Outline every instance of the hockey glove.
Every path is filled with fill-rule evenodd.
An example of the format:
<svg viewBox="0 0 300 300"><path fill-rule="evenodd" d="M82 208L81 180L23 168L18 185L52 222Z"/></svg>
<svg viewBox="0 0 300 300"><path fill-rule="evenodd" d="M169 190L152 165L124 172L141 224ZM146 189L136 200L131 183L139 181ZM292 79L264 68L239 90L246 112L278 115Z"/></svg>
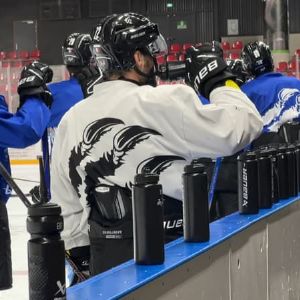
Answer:
<svg viewBox="0 0 300 300"><path fill-rule="evenodd" d="M221 56L223 51L218 48L214 46L214 43L196 47L192 47L187 50L186 57L186 82L192 87L193 87L197 94L201 93L200 94L208 99L211 91L215 88L219 86L225 85L226 80L235 79L235 76L228 69L227 65Z"/></svg>
<svg viewBox="0 0 300 300"><path fill-rule="evenodd" d="M80 247L76 247L66 251L66 259L72 268L74 273L74 276L70 285L71 286L75 284L83 281L88 278L90 274L89 271L90 250L90 246L84 246Z"/></svg>
<svg viewBox="0 0 300 300"><path fill-rule="evenodd" d="M232 60L228 62L227 63L232 73L236 76L236 80L235 80L238 85L241 86L250 79L251 79L251 77L245 69L243 63L243 61L239 59L235 59L237 60Z"/></svg>
<svg viewBox="0 0 300 300"><path fill-rule="evenodd" d="M94 85L98 84L98 83L102 82L103 78L103 74L99 70L97 67L89 66L85 66L87 67L82 68L80 72L79 72L74 75L80 83L85 99L86 98L93 94L93 91Z"/></svg>
<svg viewBox="0 0 300 300"><path fill-rule="evenodd" d="M20 96L20 103L19 107L21 107L29 96L33 96L38 98L42 100L49 108L52 103L52 96L45 83L51 82L53 76L53 72L51 68L47 65L43 63L37 62L39 61L35 61L24 67L21 73L18 88L18 93Z"/></svg>

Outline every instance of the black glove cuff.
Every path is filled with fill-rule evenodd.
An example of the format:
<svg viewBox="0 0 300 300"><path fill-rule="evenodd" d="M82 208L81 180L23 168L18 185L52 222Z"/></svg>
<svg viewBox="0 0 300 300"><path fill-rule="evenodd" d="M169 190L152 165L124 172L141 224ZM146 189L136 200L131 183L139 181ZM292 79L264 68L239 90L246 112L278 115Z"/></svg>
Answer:
<svg viewBox="0 0 300 300"><path fill-rule="evenodd" d="M45 103L47 107L51 107L51 105L53 101L52 95L48 89L46 88L48 87L39 86L41 87L38 87L23 89L19 91L20 97L20 104L18 109L20 109L22 106L30 96L32 96L39 99Z"/></svg>
<svg viewBox="0 0 300 300"><path fill-rule="evenodd" d="M89 258L90 254L90 246L83 246L81 247L76 247L69 250L68 250L71 257L73 258L77 258L82 257Z"/></svg>
<svg viewBox="0 0 300 300"><path fill-rule="evenodd" d="M225 71L223 72L217 76L211 78L207 80L207 81L203 87L200 92L205 98L209 99L209 96L212 90L218 87L223 86L224 86L226 81L231 79L231 80L235 81L236 77L236 76L229 72Z"/></svg>

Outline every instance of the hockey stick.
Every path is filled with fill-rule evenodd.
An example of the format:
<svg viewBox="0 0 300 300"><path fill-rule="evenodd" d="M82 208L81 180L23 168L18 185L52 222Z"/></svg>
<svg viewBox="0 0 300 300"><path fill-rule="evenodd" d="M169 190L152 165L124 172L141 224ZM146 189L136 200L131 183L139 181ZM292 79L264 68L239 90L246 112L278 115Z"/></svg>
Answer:
<svg viewBox="0 0 300 300"><path fill-rule="evenodd" d="M32 205L25 195L21 190L17 184L15 182L7 171L3 164L0 161L0 173L9 185L15 192L20 199L27 208L31 206L33 206Z"/></svg>

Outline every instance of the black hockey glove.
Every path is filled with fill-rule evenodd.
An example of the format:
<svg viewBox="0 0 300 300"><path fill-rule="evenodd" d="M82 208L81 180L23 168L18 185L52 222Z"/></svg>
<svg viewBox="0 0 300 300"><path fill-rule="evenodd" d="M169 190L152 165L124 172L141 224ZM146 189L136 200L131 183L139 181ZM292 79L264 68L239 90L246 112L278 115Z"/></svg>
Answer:
<svg viewBox="0 0 300 300"><path fill-rule="evenodd" d="M103 74L99 70L97 67L89 66L87 66L83 68L82 67L81 71L75 74L74 75L80 83L85 99L86 98L93 94L93 89L95 85L103 81Z"/></svg>
<svg viewBox="0 0 300 300"><path fill-rule="evenodd" d="M21 73L18 88L18 93L20 96L20 103L19 107L21 107L29 96L33 96L38 98L42 100L49 108L52 103L52 96L46 85L48 83L52 81L53 73L52 69L47 65L43 63L37 62L39 61L35 61L24 67Z"/></svg>
<svg viewBox="0 0 300 300"><path fill-rule="evenodd" d="M251 75L246 71L244 67L243 62L241 59L235 59L237 60L232 60L227 63L232 73L236 76L236 80L235 80L238 85L241 86L250 79L251 79Z"/></svg>
<svg viewBox="0 0 300 300"><path fill-rule="evenodd" d="M90 247L88 246L84 246L80 247L76 247L66 251L66 258L68 262L71 266L73 270L75 275L70 285L71 286L77 283L81 282L85 280L90 277L89 269L90 251Z"/></svg>
<svg viewBox="0 0 300 300"><path fill-rule="evenodd" d="M30 196L31 195L33 203L41 203L41 202L40 186L39 185L35 186L29 191Z"/></svg>
<svg viewBox="0 0 300 300"><path fill-rule="evenodd" d="M41 203L48 202L46 191L41 191L41 189L40 185L36 185L38 186L34 186L29 192L30 196L31 195L33 203Z"/></svg>
<svg viewBox="0 0 300 300"><path fill-rule="evenodd" d="M186 82L192 87L193 87L197 94L199 93L208 99L211 91L216 87L224 85L227 80L231 79L235 80L235 76L230 72L226 63L221 56L222 56L222 50L221 50L213 44L215 43L205 44L205 45L196 47L192 47L187 50L186 57Z"/></svg>

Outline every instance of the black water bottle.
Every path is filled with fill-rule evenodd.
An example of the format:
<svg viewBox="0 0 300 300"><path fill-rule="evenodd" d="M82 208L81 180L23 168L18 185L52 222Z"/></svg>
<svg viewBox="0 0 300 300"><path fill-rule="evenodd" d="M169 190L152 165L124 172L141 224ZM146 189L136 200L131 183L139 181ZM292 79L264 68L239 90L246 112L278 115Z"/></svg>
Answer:
<svg viewBox="0 0 300 300"><path fill-rule="evenodd" d="M257 151L258 169L258 196L259 208L271 208L273 203L272 198L272 173L271 156L270 152L266 149L261 150Z"/></svg>
<svg viewBox="0 0 300 300"><path fill-rule="evenodd" d="M275 148L271 147L272 148L268 148L269 153L271 158L271 177L272 191L271 198L272 196L272 201L273 203L277 203L279 201L278 192L278 180L277 161L277 151Z"/></svg>
<svg viewBox="0 0 300 300"><path fill-rule="evenodd" d="M209 218L208 195L208 191L207 174L205 171L205 165L197 163L195 164L188 165L184 167L183 182L183 189L184 193L183 202L183 217L184 239L187 242L203 242L208 241L210 236L209 227Z"/></svg>
<svg viewBox="0 0 300 300"><path fill-rule="evenodd" d="M164 261L164 239L163 216L163 209L162 186L158 182L160 177L156 174L145 174L136 174L133 189L133 197L132 201L133 215L134 252L134 258L137 264L146 265L162 264Z"/></svg>
<svg viewBox="0 0 300 300"><path fill-rule="evenodd" d="M57 205L53 203L46 203L42 204L39 204L28 207L27 230L30 234L30 239L28 242L28 264L29 286L29 300L45 300L66 299L65 280L65 252L64 243L60 237L60 233L63 229L63 219L61 215L61 208Z"/></svg>
<svg viewBox="0 0 300 300"><path fill-rule="evenodd" d="M295 150L296 168L297 180L297 192L300 193L300 142L297 142L295 145L296 149Z"/></svg>
<svg viewBox="0 0 300 300"><path fill-rule="evenodd" d="M238 169L238 196L239 212L242 214L257 214L259 209L258 206L258 181L257 177L258 175L258 171L256 155L254 152L245 152L237 157L238 163L237 165Z"/></svg>
<svg viewBox="0 0 300 300"><path fill-rule="evenodd" d="M277 152L277 162L278 180L279 200L288 198L289 197L288 188L288 178L287 161L286 150L286 146L279 146Z"/></svg>
<svg viewBox="0 0 300 300"><path fill-rule="evenodd" d="M288 181L288 193L289 197L292 197L297 196L298 193L297 188L297 176L296 161L296 157L295 152L296 148L294 145L290 144L287 147L286 153L287 161Z"/></svg>

